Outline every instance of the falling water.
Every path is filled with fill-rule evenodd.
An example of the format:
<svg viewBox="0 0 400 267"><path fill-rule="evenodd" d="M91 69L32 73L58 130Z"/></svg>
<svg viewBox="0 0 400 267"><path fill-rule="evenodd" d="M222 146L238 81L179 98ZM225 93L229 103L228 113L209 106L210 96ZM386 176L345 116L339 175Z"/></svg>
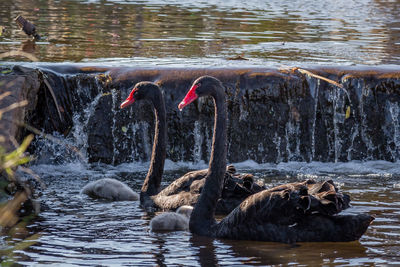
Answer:
<svg viewBox="0 0 400 267"><path fill-rule="evenodd" d="M367 120L367 114L364 109L365 109L365 105L369 105L365 102L366 97L368 97L370 93L368 86L361 81L360 81L359 85L362 91L361 90L360 99L360 108L361 120L360 124L361 133L361 137L366 146L367 150L367 155L366 160L371 160L372 158L371 153L372 148L373 150L374 145L368 134L366 130L368 129Z"/></svg>
<svg viewBox="0 0 400 267"><path fill-rule="evenodd" d="M92 102L88 104L86 108L79 112L75 112L73 115L73 128L71 134L73 138L73 142L79 149L82 154L87 158L88 136L88 131L87 127L89 120L93 114L94 110L98 103L100 98L102 97L102 92L94 98Z"/></svg>
<svg viewBox="0 0 400 267"><path fill-rule="evenodd" d="M306 75L295 81L272 83L265 87L261 85L254 86L245 81L234 94L228 94L229 108L229 128L228 161L243 161L249 159L259 162L314 161L328 161L337 162L357 160L372 160L383 159L393 161L400 157L400 126L398 100L395 93L391 94L380 80L372 82L360 77L345 76L338 78L344 89L313 77ZM152 139L154 128L154 117L151 108L144 102L123 110L118 109L122 92L128 88L132 82L109 84L98 78L102 75L81 74L77 75L64 75L66 89L72 96L74 108L71 116L72 124L70 134L65 138L80 150L90 162L97 161L115 164L126 162L145 161L150 158ZM207 162L211 151L213 120L213 102L202 98L191 110L192 114L186 118L175 116L176 104L179 92L175 89L164 88L166 93L167 119L169 125L167 157L175 161ZM228 83L227 88L233 86Z"/></svg>
<svg viewBox="0 0 400 267"><path fill-rule="evenodd" d="M343 94L341 94L341 90L338 88L334 88L331 93L332 100L333 104L333 114L334 136L334 162L338 162L339 161L339 157L342 150L342 145L343 141L341 138L340 132L345 121L345 111L343 112L345 106L344 104L345 102L343 98Z"/></svg>
<svg viewBox="0 0 400 267"><path fill-rule="evenodd" d="M117 126L116 119L116 107L118 107L117 91L114 89L111 90L112 102L112 115L113 113L112 120L112 140L116 140L116 136L115 132L117 129L116 124ZM116 157L117 157L119 153L119 149L118 151L115 146L115 142L112 142L113 146L113 157L112 162L114 165L116 161ZM118 130L120 130L119 128Z"/></svg>
<svg viewBox="0 0 400 267"><path fill-rule="evenodd" d="M276 132L273 139L273 143L274 143L276 147L277 155L276 162L282 162L281 149L281 138Z"/></svg>
<svg viewBox="0 0 400 267"><path fill-rule="evenodd" d="M78 89L76 98L80 100L76 107L78 107L71 116L72 120L72 129L66 137L57 132L36 137L36 140L32 143L36 148L35 154L37 163L61 163L79 161L85 163L88 159L88 135L90 131L88 124L95 111L100 99L104 96L101 84L96 79L91 86L84 86L81 81L81 79L78 75L74 76L66 76L61 77L65 82L66 85L74 86L68 83L74 80ZM90 96L94 93L98 94L93 98Z"/></svg>
<svg viewBox="0 0 400 267"><path fill-rule="evenodd" d="M200 130L200 125L199 121L196 121L194 125L193 133L194 135L194 139L193 156L193 160L196 164L197 163L201 161L201 156L203 140L203 135Z"/></svg>
<svg viewBox="0 0 400 267"><path fill-rule="evenodd" d="M320 80L318 79L313 78L306 74L306 78L309 85L310 93L312 97L314 100L314 112L312 120L311 137L311 154L313 160L315 156L315 130L316 124L317 110L318 106L319 92Z"/></svg>
<svg viewBox="0 0 400 267"><path fill-rule="evenodd" d="M389 143L387 147L387 148L391 154L393 159L397 159L399 157L400 141L400 134L399 130L400 128L399 119L400 111L399 104L388 100L387 104L386 109L385 108L387 114L385 116L387 119L385 130L385 134L389 137Z"/></svg>
<svg viewBox="0 0 400 267"><path fill-rule="evenodd" d="M300 137L299 139L300 131L300 124L292 120L289 120L286 125L286 129L285 130L286 134L285 139L286 137L286 150L288 154L288 160L291 161L295 161L302 160L302 157L300 153Z"/></svg>

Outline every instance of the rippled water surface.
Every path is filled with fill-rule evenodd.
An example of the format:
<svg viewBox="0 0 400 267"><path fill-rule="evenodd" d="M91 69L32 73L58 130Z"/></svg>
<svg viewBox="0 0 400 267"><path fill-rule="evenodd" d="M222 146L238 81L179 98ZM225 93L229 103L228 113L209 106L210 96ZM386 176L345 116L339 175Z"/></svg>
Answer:
<svg viewBox="0 0 400 267"><path fill-rule="evenodd" d="M253 65L310 63L317 64L400 64L400 1L346 0L332 1L247 1L231 0L223 1L213 0L209 1L119 0L73 0L58 1L20 0L2 0L0 4L0 26L4 26L6 31L0 37L0 53L15 51L23 51L34 54L39 61L58 62L69 61L78 62L96 60L100 59L115 62L166 64L232 64L218 60L242 55L250 60L244 63ZM20 14L36 24L38 31L44 38L36 43L31 42L17 27L14 18ZM23 57L2 55L7 60L28 60ZM234 64L244 64L237 61Z"/></svg>
<svg viewBox="0 0 400 267"><path fill-rule="evenodd" d="M149 221L153 215L145 213L139 206L138 202L113 202L94 200L79 194L81 188L90 181L105 177L112 177L126 182L138 192L146 172L147 164L126 164L115 167L106 165L87 167L81 164L49 165L39 165L31 168L39 174L47 187L41 199L45 206L44 210L34 222L27 227L28 231L25 235L36 234L30 247L15 251L7 258L26 265L58 263L81 265L175 265L208 266L217 264L227 266L246 264L250 266L271 264L340 265L356 265L376 263L400 264L400 201L400 184L398 163L378 162L356 163L289 163L258 165L251 162L244 162L236 166L247 172L251 172L271 186L308 178L321 179L333 179L344 192L351 194L353 206L346 213L366 212L377 217L360 241L345 243L300 243L295 245L261 242L238 241L200 238L184 231L161 233L154 233L149 230ZM179 165L169 162L164 184L168 184L175 177L187 171ZM24 238L18 235L3 240L3 245L11 246Z"/></svg>

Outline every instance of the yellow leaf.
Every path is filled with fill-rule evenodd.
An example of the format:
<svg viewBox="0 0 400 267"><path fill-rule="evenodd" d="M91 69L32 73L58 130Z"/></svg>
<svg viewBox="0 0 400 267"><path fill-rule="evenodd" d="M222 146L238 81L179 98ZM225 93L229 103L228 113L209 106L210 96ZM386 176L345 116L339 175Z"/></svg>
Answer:
<svg viewBox="0 0 400 267"><path fill-rule="evenodd" d="M350 106L348 106L346 110L345 118L348 119L350 116Z"/></svg>

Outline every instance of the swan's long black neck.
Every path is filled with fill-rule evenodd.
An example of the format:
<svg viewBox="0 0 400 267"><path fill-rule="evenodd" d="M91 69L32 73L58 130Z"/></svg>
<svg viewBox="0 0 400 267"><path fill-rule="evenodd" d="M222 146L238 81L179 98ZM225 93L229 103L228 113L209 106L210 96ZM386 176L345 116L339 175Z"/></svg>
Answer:
<svg viewBox="0 0 400 267"><path fill-rule="evenodd" d="M224 181L224 177L226 169L226 157L227 153L226 138L227 133L225 92L222 85L214 87L215 89L211 95L214 99L215 107L215 114L214 131L212 145L212 149L208 172L206 177L206 181L200 197L192 213L190 220L190 230L196 234L210 236L211 227L216 223L214 217L217 202L220 197L222 190Z"/></svg>
<svg viewBox="0 0 400 267"><path fill-rule="evenodd" d="M166 154L166 141L167 137L166 126L166 115L165 106L164 102L162 98L161 91L159 94L155 94L155 96L151 99L154 107L155 121L155 132L152 151L151 161L148 172L142 187L140 196L141 204L145 207L154 205L150 197L151 196L158 194L159 191L163 173Z"/></svg>

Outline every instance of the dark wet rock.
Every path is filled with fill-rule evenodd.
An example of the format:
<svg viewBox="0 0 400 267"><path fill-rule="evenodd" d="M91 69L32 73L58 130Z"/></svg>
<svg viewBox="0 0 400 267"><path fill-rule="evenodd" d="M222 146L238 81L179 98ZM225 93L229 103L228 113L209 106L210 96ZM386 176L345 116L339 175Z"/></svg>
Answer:
<svg viewBox="0 0 400 267"><path fill-rule="evenodd" d="M18 66L0 66L0 96L9 91L10 94L2 99L0 102L0 109L4 109L14 104L28 99L28 103L25 106L13 109L2 114L0 121L0 136L4 136L4 140L0 144L7 152L15 149L15 146L12 141L12 137L18 140L22 140L23 136L20 124L28 119L27 114L32 113L37 109L38 93L40 88L40 84L37 71L35 70Z"/></svg>
<svg viewBox="0 0 400 267"><path fill-rule="evenodd" d="M390 68L366 67L324 67L306 68L312 72L343 84L344 90L328 82L296 72L264 68L240 69L177 69L156 67L152 69L128 68L87 67L71 64L50 64L39 69L26 69L1 76L1 80L24 79L25 87L35 88L29 98L34 105L25 114L25 121L48 133L58 132L68 138L79 138L77 146L84 149L90 162L117 163L150 159L154 119L150 106L140 102L125 110L120 110L119 106L134 84L144 80L157 82L164 92L167 112L168 134L167 157L173 161L208 160L211 146L214 107L210 99L200 100L181 112L176 107L195 78L206 74L215 76L222 81L226 89L229 113L228 124L228 162L237 162L250 159L260 162L303 161L395 160L400 157L400 68L396 66ZM49 90L49 85L53 89L59 110Z"/></svg>

